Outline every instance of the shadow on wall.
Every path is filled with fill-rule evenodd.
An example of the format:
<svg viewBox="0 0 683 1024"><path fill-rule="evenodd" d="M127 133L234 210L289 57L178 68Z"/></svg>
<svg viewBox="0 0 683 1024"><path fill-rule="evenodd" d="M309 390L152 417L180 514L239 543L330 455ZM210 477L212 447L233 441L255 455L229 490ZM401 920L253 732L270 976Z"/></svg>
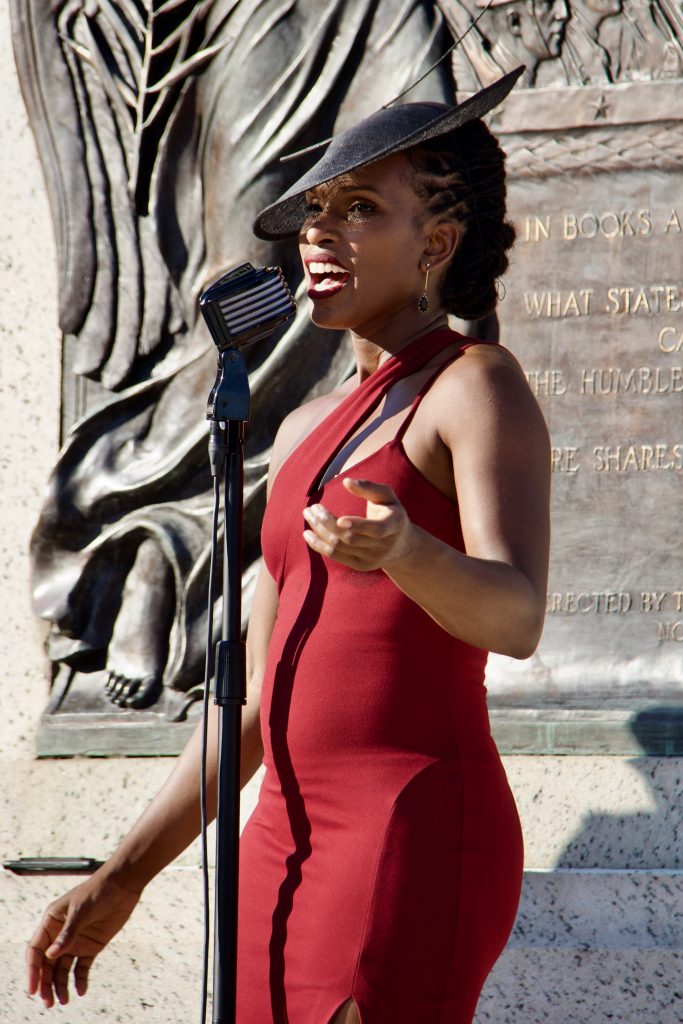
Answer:
<svg viewBox="0 0 683 1024"><path fill-rule="evenodd" d="M683 766L683 710L680 706L651 708L637 715L630 726L644 754L626 762L641 775L650 798L651 810L620 814L597 813L588 815L551 870L527 871L517 920L506 951L487 981L475 1018L477 1024L611 1024L669 1024L681 1020L681 936L683 932L683 881L681 843ZM628 798L628 793L605 793L606 799ZM633 779L642 806L642 785ZM606 775L596 772L596 782Z"/></svg>
<svg viewBox="0 0 683 1024"><path fill-rule="evenodd" d="M683 869L683 761L679 760L683 755L683 707L662 706L648 709L637 714L631 724L631 729L645 756L633 758L629 763L641 774L652 797L654 807L652 811L620 815L598 813L587 815L581 830L568 844L556 862L558 868L661 869Z"/></svg>

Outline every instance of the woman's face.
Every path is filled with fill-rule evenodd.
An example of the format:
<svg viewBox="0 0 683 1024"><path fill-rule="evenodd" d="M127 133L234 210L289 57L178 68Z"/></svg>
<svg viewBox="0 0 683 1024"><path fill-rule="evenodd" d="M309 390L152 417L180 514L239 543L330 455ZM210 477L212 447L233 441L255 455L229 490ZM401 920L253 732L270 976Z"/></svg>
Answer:
<svg viewBox="0 0 683 1024"><path fill-rule="evenodd" d="M323 185L306 194L308 213L299 235L300 252L304 266L312 319L318 325L329 328L350 329L364 335L384 327L399 319L413 318L424 283L424 261L429 235L429 222L411 183L414 170L404 154L396 154Z"/></svg>

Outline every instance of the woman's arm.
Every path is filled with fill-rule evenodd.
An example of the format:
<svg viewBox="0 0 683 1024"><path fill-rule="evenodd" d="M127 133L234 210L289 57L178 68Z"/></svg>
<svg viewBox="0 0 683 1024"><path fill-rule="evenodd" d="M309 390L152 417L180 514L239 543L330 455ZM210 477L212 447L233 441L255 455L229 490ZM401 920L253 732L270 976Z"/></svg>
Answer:
<svg viewBox="0 0 683 1024"><path fill-rule="evenodd" d="M544 613L549 541L549 442L543 418L520 370L507 353L470 351L442 374L424 400L451 459L466 554L461 553L412 523L391 489L383 485L345 479L348 490L367 501L366 517L333 517L321 505L305 512L310 529L304 533L311 548L361 571L382 568L401 589L453 635L473 645L519 658L529 657L540 639Z"/></svg>
<svg viewBox="0 0 683 1024"><path fill-rule="evenodd" d="M89 971L94 959L123 926L135 907L146 884L189 845L200 832L200 777L202 729L198 726L163 787L106 863L84 882L67 893L48 907L27 949L28 993L39 993L46 1006L68 1002L69 977L72 971L76 992L82 996L87 990ZM277 613L277 587L264 566L255 590L247 639L247 701L242 720L241 785L245 785L260 765L263 751L259 723L260 694L267 649ZM218 713L212 703L209 710L207 764L207 807L210 819L215 816Z"/></svg>

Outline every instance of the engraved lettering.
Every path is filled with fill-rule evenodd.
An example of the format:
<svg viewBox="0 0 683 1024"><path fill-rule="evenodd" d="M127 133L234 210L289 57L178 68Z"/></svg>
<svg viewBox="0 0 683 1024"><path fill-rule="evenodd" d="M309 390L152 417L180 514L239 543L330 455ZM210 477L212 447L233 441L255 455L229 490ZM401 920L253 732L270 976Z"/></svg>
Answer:
<svg viewBox="0 0 683 1024"><path fill-rule="evenodd" d="M649 313L652 312L644 290L642 288L638 293L633 306L633 314L637 313L642 309Z"/></svg>
<svg viewBox="0 0 683 1024"><path fill-rule="evenodd" d="M524 232L525 241L537 242L543 239L548 239L550 234L550 216L541 217L534 215L525 217L525 234Z"/></svg>
<svg viewBox="0 0 683 1024"><path fill-rule="evenodd" d="M659 642L673 641L674 642L683 642L683 621L680 620L675 622L657 623L657 634Z"/></svg>
<svg viewBox="0 0 683 1024"><path fill-rule="evenodd" d="M578 226L576 217L572 214L566 214L564 218L564 223L563 236L565 240L571 241L578 237Z"/></svg>
<svg viewBox="0 0 683 1024"><path fill-rule="evenodd" d="M574 461L578 448L574 447L551 447L551 470L554 472L563 472L569 474L573 474L579 471L579 467Z"/></svg>
<svg viewBox="0 0 683 1024"><path fill-rule="evenodd" d="M578 595L577 603L577 607L580 612L585 613L595 609L594 604L595 595L584 593Z"/></svg>
<svg viewBox="0 0 683 1024"><path fill-rule="evenodd" d="M552 369L549 370L539 370L527 371L526 376L529 384L535 396L565 395L567 387L562 370Z"/></svg>
<svg viewBox="0 0 683 1024"><path fill-rule="evenodd" d="M612 395L633 393L642 395L678 393L683 393L683 366L676 366L667 368L642 366L626 370L609 367L585 369L581 371L580 384L580 393L586 395Z"/></svg>
<svg viewBox="0 0 683 1024"><path fill-rule="evenodd" d="M672 286L666 286L666 310L676 312L681 310L681 303L679 297L679 288Z"/></svg>
<svg viewBox="0 0 683 1024"><path fill-rule="evenodd" d="M636 211L607 211L598 215L594 212L574 213L565 213L563 217L563 237L565 241L573 241L579 238L591 240L600 235L607 239L647 236L652 233L652 222L649 210L644 209Z"/></svg>
<svg viewBox="0 0 683 1024"><path fill-rule="evenodd" d="M672 210L665 229L665 233L668 233L673 230L679 233L683 230L680 221L678 214L675 208Z"/></svg>
<svg viewBox="0 0 683 1024"><path fill-rule="evenodd" d="M548 593L546 609L549 614L624 614L630 611L633 605L632 595L628 592L580 592Z"/></svg>
<svg viewBox="0 0 683 1024"><path fill-rule="evenodd" d="M614 446L600 445L593 447L594 462L593 467L596 472L619 472L656 470L669 471L679 471L683 466L683 444L668 445L663 442L652 445L647 444L633 445L618 445Z"/></svg>
<svg viewBox="0 0 683 1024"><path fill-rule="evenodd" d="M683 291L679 286L668 284L654 284L647 286L612 286L607 288L605 312L612 316L620 315L659 314L663 312L680 312L683 308Z"/></svg>
<svg viewBox="0 0 683 1024"><path fill-rule="evenodd" d="M641 610L645 612L660 612L662 603L667 596L667 592L658 593L656 592L641 592Z"/></svg>
<svg viewBox="0 0 683 1024"><path fill-rule="evenodd" d="M648 210L640 210L638 213L638 219L643 230L639 231L638 234L645 236L649 235L652 231L652 223L649 212Z"/></svg>
<svg viewBox="0 0 683 1024"><path fill-rule="evenodd" d="M567 292L557 291L524 292L526 311L529 317L563 318L571 316L578 317L590 315L591 309L591 300L594 293L594 289L581 289Z"/></svg>
<svg viewBox="0 0 683 1024"><path fill-rule="evenodd" d="M670 325L660 329L658 337L658 346L662 352L669 353L683 351L683 330L679 334L678 329Z"/></svg>
<svg viewBox="0 0 683 1024"><path fill-rule="evenodd" d="M675 611L679 612L683 611L683 591L674 591L672 597L673 595L675 606Z"/></svg>
<svg viewBox="0 0 683 1024"><path fill-rule="evenodd" d="M600 223L602 231L606 238L613 238L621 235L621 226L619 217L614 213L606 213L603 217ZM630 234L636 234L630 224L630 215L625 213L624 217L628 224ZM626 225L624 223L624 234L628 233L625 230Z"/></svg>
<svg viewBox="0 0 683 1024"><path fill-rule="evenodd" d="M616 315L619 311L620 307L619 298L619 289L610 286L607 291L607 303L606 312L611 315Z"/></svg>

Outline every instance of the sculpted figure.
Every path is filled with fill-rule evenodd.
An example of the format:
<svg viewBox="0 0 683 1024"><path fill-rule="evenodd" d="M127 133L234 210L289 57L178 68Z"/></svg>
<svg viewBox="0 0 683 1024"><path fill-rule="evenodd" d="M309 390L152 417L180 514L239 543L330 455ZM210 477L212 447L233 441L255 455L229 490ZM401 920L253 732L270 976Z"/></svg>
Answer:
<svg viewBox="0 0 683 1024"><path fill-rule="evenodd" d="M569 15L567 0L494 0L492 5L474 29L469 32L455 54L454 63L458 88L474 89L492 83L502 74L522 64L526 64L526 71L521 81L522 86L534 86L539 68L543 62L558 56ZM447 6L457 33L462 35L487 5L487 0L459 0Z"/></svg>
<svg viewBox="0 0 683 1024"><path fill-rule="evenodd" d="M55 468L33 542L35 606L52 625L49 650L58 683L94 708L109 700L125 708L157 707L172 716L181 713L203 676L211 502L204 409L215 372L215 351L197 313L197 296L214 277L244 260L281 264L294 291L304 277L293 244L254 241L252 217L301 174L301 160L280 164L279 156L317 142L392 99L442 54L451 41L438 8L429 0L406 5L398 0L335 0L324 5L304 0L284 9L274 0L183 0L136 5L100 0L13 0L13 34L19 74L43 165L57 236L62 330L77 373L100 382L99 399L71 429ZM249 349L253 420L247 436L245 477L246 607L259 564L258 538L268 462L275 429L289 409L344 379L352 364L342 332L320 332L303 313L282 338ZM453 100L452 73L443 67L410 94L409 99Z"/></svg>
<svg viewBox="0 0 683 1024"><path fill-rule="evenodd" d="M545 63L539 75L538 84L549 85L581 85L607 83L614 80L613 60L612 53L602 44L601 35L603 24L609 19L615 19L622 11L622 0L585 0L585 2L573 4L562 44L560 57L557 61Z"/></svg>
<svg viewBox="0 0 683 1024"><path fill-rule="evenodd" d="M653 79L679 77L683 72L683 12L675 0L624 0L622 17L609 24L608 45L614 55L615 81Z"/></svg>

